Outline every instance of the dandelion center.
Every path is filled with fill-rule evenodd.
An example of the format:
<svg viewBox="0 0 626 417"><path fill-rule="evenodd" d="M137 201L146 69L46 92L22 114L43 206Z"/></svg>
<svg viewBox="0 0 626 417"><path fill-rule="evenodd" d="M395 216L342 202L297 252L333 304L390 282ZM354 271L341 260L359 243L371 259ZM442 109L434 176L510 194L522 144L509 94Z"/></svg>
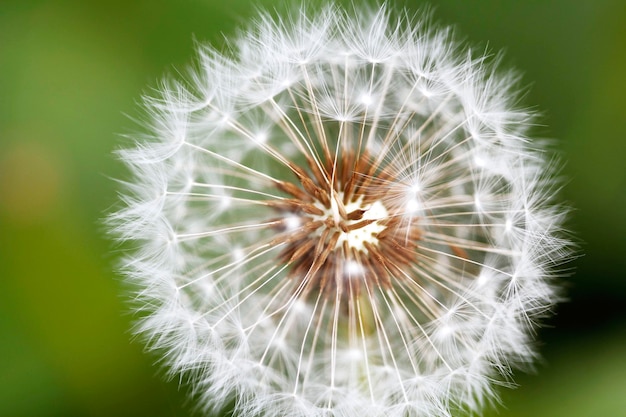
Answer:
<svg viewBox="0 0 626 417"><path fill-rule="evenodd" d="M313 289L329 293L337 291L344 297L349 295L358 296L362 285L389 287L405 268L416 260L415 251L420 235L417 221L410 223L401 220L403 213L394 210L392 185L395 181L388 172L382 172L366 153L358 156L354 153L344 153L340 158L330 159L320 170L311 159L308 171L298 167L292 167L300 183L280 182L276 186L294 198L270 203L284 216L279 228L280 235L274 243L285 243L286 247L279 256L284 263L291 265L290 278L303 280L305 296Z"/></svg>

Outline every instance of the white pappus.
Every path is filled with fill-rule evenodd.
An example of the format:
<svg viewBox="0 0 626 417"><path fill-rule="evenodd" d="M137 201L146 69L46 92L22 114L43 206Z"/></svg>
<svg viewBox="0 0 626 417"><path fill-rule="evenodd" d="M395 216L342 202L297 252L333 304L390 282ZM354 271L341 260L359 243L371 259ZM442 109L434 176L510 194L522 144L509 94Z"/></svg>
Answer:
<svg viewBox="0 0 626 417"><path fill-rule="evenodd" d="M518 106L517 75L498 69L498 59L478 56L457 42L449 29L433 29L429 18L392 17L385 5L372 10L329 5L311 14L302 9L285 19L263 15L231 43L227 54L201 46L197 65L186 82L164 81L157 97L145 98L149 133L134 138L134 145L118 152L133 174L122 197L123 207L108 219L117 238L136 242L121 269L136 291L133 304L139 315L137 330L150 348L158 351L171 374L187 377L200 407L207 413L233 403L236 416L448 416L476 412L495 398L494 385L509 385L511 370L533 361L532 334L537 322L559 300L553 282L571 250L562 225L567 208L552 202L560 183L554 180L555 159L526 135L535 115Z"/></svg>

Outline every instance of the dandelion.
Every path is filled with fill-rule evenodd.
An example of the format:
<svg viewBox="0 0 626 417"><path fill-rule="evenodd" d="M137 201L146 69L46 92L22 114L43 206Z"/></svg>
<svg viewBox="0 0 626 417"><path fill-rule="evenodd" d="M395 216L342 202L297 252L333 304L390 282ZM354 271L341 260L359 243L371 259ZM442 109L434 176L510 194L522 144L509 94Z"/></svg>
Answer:
<svg viewBox="0 0 626 417"><path fill-rule="evenodd" d="M517 106L516 74L496 71L497 62L463 49L448 29L433 30L428 19L392 18L386 9L345 11L332 4L310 15L303 11L284 20L262 15L250 31L242 32L226 54L201 46L198 65L187 82L164 81L157 98L147 98L149 134L136 139L135 147L119 151L134 176L123 199L124 208L109 217L117 236L136 242L136 248L126 259L122 270L136 289L135 304L140 316L138 330L150 348L159 351L172 375L186 376L202 409L208 413L234 403L235 414L257 416L448 416L477 411L495 399L494 386L510 384L511 370L530 363L534 356L531 337L538 321L558 299L552 282L569 251L561 227L565 210L551 201L559 183L553 180L555 160L525 135L535 115Z"/></svg>

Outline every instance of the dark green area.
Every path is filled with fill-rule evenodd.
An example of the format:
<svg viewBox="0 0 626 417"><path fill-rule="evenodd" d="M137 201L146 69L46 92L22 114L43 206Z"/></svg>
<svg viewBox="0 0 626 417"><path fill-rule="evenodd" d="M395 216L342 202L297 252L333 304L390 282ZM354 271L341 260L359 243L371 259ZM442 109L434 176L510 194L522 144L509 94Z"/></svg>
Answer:
<svg viewBox="0 0 626 417"><path fill-rule="evenodd" d="M131 341L129 330L131 318L124 305L124 287L112 271L118 254L104 236L100 220L116 201L116 184L110 179L124 176L124 170L110 153L122 142L121 135L137 127L128 117L140 115L136 101L164 75L182 72L193 61L195 41L218 45L254 14L254 5L274 6L271 1L159 0L60 1L6 0L0 3L0 336L0 416L152 416L185 416L193 414L177 381L164 382L154 357L141 353L141 343ZM571 264L577 273L567 280L569 302L558 307L558 313L540 333L542 358L534 374L516 373L521 389L502 391L504 406L493 416L577 417L626 415L626 188L626 10L623 0L571 1L442 0L433 4L435 20L457 26L459 34L480 48L506 51L505 62L520 69L530 87L523 104L537 105L544 115L536 135L558 139L556 147L567 163L562 174L569 180L563 194L575 208L569 224L581 242L582 256ZM422 5L406 0L397 3L415 10Z"/></svg>

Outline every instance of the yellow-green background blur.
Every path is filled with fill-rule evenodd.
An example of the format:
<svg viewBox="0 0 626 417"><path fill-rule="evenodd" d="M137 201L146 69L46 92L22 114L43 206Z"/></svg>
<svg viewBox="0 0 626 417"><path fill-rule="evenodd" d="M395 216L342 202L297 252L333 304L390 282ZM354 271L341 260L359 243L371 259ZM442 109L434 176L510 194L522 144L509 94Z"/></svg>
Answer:
<svg viewBox="0 0 626 417"><path fill-rule="evenodd" d="M272 6L269 1L223 0L60 0L56 1L4 0L0 2L0 416L104 416L189 416L192 410L177 382L164 382L155 358L143 353L140 343L132 341L128 329L132 318L124 305L124 289L119 277L112 272L118 254L105 236L101 220L116 202L116 183L110 179L124 177L125 171L110 153L122 142L121 135L138 129L131 117L142 115L136 102L165 74L175 74L193 61L195 40L219 45L254 14L254 5ZM539 135L559 139L558 149L568 161L563 173L570 179L562 196L576 207L569 223L581 242L582 256L571 264L578 272L567 281L570 302L559 306L557 314L539 333L542 357L535 374L516 373L519 389L502 391L504 407L488 415L526 417L626 417L626 3L622 0L449 0L431 1L437 21L455 25L465 39L484 48L506 51L506 65L520 68L530 89L523 102L544 112ZM395 4L417 10L421 3L405 0Z"/></svg>

